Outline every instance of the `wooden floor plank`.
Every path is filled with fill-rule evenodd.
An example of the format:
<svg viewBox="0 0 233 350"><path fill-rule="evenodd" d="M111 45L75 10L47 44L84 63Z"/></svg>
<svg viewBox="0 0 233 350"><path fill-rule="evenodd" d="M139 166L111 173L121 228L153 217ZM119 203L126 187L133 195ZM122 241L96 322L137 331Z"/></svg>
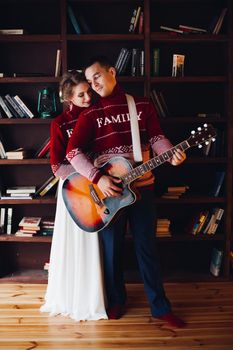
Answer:
<svg viewBox="0 0 233 350"><path fill-rule="evenodd" d="M191 350L203 348L207 350L233 350L233 283L227 282L214 282L202 283L165 283L166 292L172 303L174 312L187 322L187 326L182 329L173 329L162 322L151 317L143 286L139 284L127 284L128 300L128 306L126 314L119 320L108 320L81 322L77 322L69 318L60 315L51 317L46 313L41 313L39 309L43 302L46 289L46 285L40 284L0 284L0 349L9 350L54 349L58 350L85 349L106 349L111 350L119 348L123 350L141 349L172 350Z"/></svg>

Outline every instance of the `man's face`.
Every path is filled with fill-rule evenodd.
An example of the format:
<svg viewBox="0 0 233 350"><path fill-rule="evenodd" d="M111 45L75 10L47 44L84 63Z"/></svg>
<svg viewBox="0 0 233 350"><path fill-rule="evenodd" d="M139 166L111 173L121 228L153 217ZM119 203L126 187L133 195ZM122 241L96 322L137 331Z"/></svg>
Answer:
<svg viewBox="0 0 233 350"><path fill-rule="evenodd" d="M112 92L116 84L116 72L114 67L107 68L103 67L101 67L99 63L94 63L94 64L88 67L85 71L85 75L88 82L91 86L94 91L102 97L104 97L109 96Z"/></svg>

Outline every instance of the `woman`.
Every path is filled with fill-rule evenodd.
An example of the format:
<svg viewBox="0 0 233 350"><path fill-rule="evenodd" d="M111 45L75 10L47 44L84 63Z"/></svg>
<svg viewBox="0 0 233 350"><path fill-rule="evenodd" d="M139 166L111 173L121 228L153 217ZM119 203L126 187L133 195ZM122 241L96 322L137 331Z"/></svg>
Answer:
<svg viewBox="0 0 233 350"><path fill-rule="evenodd" d="M60 92L64 101L68 103L68 107L65 111L55 118L51 124L51 142L50 151L51 165L54 175L60 177L58 192L54 231L51 249L48 283L45 299L45 303L41 308L41 312L48 312L52 315L60 314L69 316L77 321L86 320L90 320L107 319L104 302L104 298L98 235L97 233L86 233L79 228L72 219L67 210L64 204L62 196L62 185L65 178L74 171L70 163L67 162L65 157L67 144L79 115L85 108L90 106L92 97L90 87L83 75L75 71L64 75L60 84Z"/></svg>

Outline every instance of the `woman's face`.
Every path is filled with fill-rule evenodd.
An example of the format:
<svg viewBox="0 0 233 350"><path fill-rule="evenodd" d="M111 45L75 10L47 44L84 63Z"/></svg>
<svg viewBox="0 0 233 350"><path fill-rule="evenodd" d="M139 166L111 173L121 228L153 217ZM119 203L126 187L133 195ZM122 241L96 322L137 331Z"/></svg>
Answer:
<svg viewBox="0 0 233 350"><path fill-rule="evenodd" d="M89 84L85 82L81 82L73 88L73 95L71 99L69 100L75 105L81 107L89 107L91 103L91 99L92 95L91 89Z"/></svg>

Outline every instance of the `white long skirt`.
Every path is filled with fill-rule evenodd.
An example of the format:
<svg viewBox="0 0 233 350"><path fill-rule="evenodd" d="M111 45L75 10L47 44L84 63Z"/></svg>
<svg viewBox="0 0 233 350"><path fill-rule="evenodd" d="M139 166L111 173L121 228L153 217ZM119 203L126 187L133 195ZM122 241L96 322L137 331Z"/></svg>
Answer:
<svg viewBox="0 0 233 350"><path fill-rule="evenodd" d="M80 229L75 223L68 212L63 201L62 194L62 187L63 181L59 180L54 232L52 242L50 256L50 263L47 290L45 296L45 303L39 310L43 312L48 312L52 315L62 314L68 316L77 321L86 320L90 320L107 319L105 308L105 303L103 283L103 275L101 265L101 258L98 233L88 233Z"/></svg>

